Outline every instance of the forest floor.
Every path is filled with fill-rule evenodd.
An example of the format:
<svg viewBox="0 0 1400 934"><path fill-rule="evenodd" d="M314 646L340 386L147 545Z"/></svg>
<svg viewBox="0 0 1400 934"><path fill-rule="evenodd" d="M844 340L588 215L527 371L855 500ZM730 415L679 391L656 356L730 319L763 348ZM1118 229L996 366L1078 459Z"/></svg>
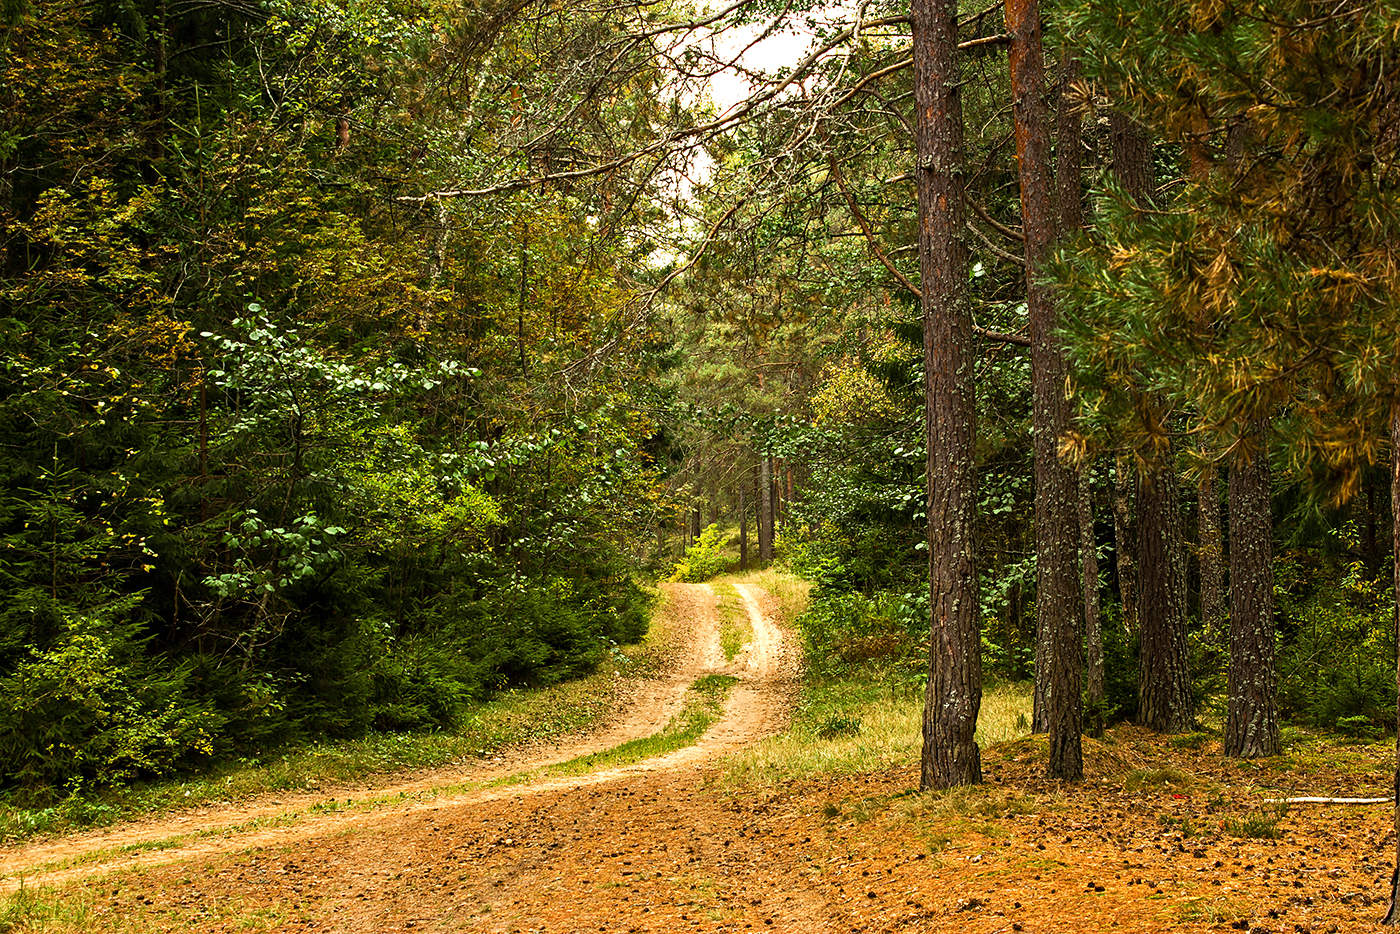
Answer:
<svg viewBox="0 0 1400 934"><path fill-rule="evenodd" d="M1388 807L1269 806L1265 799L1285 795L1382 795L1390 788L1391 750L1384 744L1347 744L1291 731L1288 755L1268 763L1227 762L1209 733L1162 739L1126 725L1086 744L1087 782L1073 787L1044 779L1044 739L1024 737L984 745L985 785L938 795L917 794L916 732L871 756L839 757L878 734L883 714L869 706L828 739L808 730L810 698L800 690L794 637L782 627L780 601L749 578L736 581L736 612L707 585L667 585L671 619L684 621L667 673L638 686L624 712L602 730L545 748L521 748L489 763L441 769L367 787L214 806L0 850L0 875L12 893L0 913L0 931L667 932L671 931L934 932L1379 931L1394 850ZM907 734L915 704L906 698L893 721Z"/></svg>

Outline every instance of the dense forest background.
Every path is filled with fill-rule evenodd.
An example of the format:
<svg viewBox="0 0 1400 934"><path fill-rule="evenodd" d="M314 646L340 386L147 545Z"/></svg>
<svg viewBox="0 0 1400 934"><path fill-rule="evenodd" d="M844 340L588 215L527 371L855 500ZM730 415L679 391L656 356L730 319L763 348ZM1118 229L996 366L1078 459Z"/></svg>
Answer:
<svg viewBox="0 0 1400 934"><path fill-rule="evenodd" d="M578 676L646 629L650 580L778 559L816 584L802 626L813 676L839 668L920 690L927 679L930 621L925 340L910 15L886 5L699 13L678 5L188 0L12 0L0 7L0 694L0 785L40 799L189 769L311 737L450 727L473 704L504 688ZM999 7L961 11L963 237L971 314L976 615L986 677L1038 681L1037 729L1051 729L1046 673L1057 664L1044 548L1057 549L1054 608L1087 643L1072 683L1089 728L1133 717L1170 731L1230 720L1231 673L1260 672L1270 716L1364 736L1395 729L1394 604L1386 435L1400 321L1394 314L1395 9L1248 3L1237 10L1157 0L1140 4L1063 4L1046 11L1047 76L1028 92L1006 68L1005 48L1021 40ZM751 97L731 108L706 98L706 80L729 62L695 34L789 27L811 36L812 55L751 78ZM1036 241L1013 100L1039 100L1049 132L1039 158L1060 192L1058 237ZM1055 524L1036 520L1045 449L1074 484ZM1252 651L1230 635L1246 616L1263 627ZM1058 393L1064 421L1041 421Z"/></svg>

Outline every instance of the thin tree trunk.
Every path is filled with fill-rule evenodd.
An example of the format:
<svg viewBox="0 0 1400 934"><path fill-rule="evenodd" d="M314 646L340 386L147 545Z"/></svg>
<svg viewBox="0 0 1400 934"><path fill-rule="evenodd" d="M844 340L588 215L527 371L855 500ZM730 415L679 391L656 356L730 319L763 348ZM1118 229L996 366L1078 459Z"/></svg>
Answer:
<svg viewBox="0 0 1400 934"><path fill-rule="evenodd" d="M1163 455L1159 462L1151 465L1139 476L1138 552L1141 588L1140 621L1139 723L1160 733L1187 732L1193 720L1193 706L1186 634L1185 577L1181 543L1177 477L1170 455Z"/></svg>
<svg viewBox="0 0 1400 934"><path fill-rule="evenodd" d="M1121 620L1125 635L1130 639L1138 636L1139 628L1137 560L1134 491L1134 469L1127 457L1120 457L1116 463L1112 504L1114 524L1115 558L1121 609Z"/></svg>
<svg viewBox="0 0 1400 934"><path fill-rule="evenodd" d="M1400 396L1392 402L1390 418L1393 587L1398 600L1400 600ZM1392 876L1392 893L1390 907L1382 923L1389 925L1400 924L1400 731L1397 731L1396 748L1396 769L1393 788L1395 795L1396 866ZM1396 648L1397 718L1400 723L1400 604L1398 604L1395 618Z"/></svg>
<svg viewBox="0 0 1400 934"><path fill-rule="evenodd" d="M744 490L741 486L738 492L738 512L740 543L740 571L747 571L749 564L749 550L747 516L747 507Z"/></svg>
<svg viewBox="0 0 1400 934"><path fill-rule="evenodd" d="M1087 732L1093 737L1101 737L1104 731L1105 685L1105 671L1097 553L1091 469L1087 463L1079 473L1078 516L1082 580L1083 613L1086 633L1087 675Z"/></svg>
<svg viewBox="0 0 1400 934"><path fill-rule="evenodd" d="M974 561L975 467L974 460L975 416L973 324L967 286L969 258L964 236L963 133L959 70L955 60L957 41L957 0L911 0L919 231L926 397L928 537L931 608L930 665L922 727L921 788L928 790L981 781L980 752L974 738L981 697L981 670L977 583Z"/></svg>
<svg viewBox="0 0 1400 934"><path fill-rule="evenodd" d="M758 539L759 537L759 558L761 563L767 563L773 559L773 504L772 459L766 454L760 456Z"/></svg>
<svg viewBox="0 0 1400 934"><path fill-rule="evenodd" d="M1229 473L1230 573L1230 659L1224 751L1227 756L1253 758L1277 755L1280 751L1274 658L1275 645L1272 558L1271 478L1267 447L1269 427L1266 419L1251 426L1253 450L1243 450L1232 462Z"/></svg>
<svg viewBox="0 0 1400 934"><path fill-rule="evenodd" d="M1201 621L1208 635L1217 633L1224 624L1227 613L1224 571L1224 545L1220 517L1218 470L1212 465L1207 465L1202 473L1198 488L1198 566L1199 570Z"/></svg>

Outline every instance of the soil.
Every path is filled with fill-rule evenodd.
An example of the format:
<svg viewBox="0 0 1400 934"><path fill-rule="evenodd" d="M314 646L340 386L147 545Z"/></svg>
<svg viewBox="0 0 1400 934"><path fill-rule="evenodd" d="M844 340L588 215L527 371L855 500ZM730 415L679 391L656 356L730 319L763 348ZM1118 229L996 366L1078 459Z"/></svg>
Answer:
<svg viewBox="0 0 1400 934"><path fill-rule="evenodd" d="M412 798L371 811L315 816L284 827L233 831L179 847L37 872L58 853L80 858L94 846L158 838L165 821L29 847L3 856L7 874L30 868L29 882L60 882L92 903L91 923L104 930L415 932L974 932L1157 932L1162 931L1379 932L1394 846L1388 807L1297 807L1263 825L1278 838L1243 836L1231 821L1260 807L1268 788L1292 782L1295 793L1366 794L1388 787L1383 746L1309 760L1291 774L1222 759L1217 742L1180 743L1121 726L1102 742L1085 740L1089 781L1071 787L1044 779L1044 741L1037 737L985 750L986 787L934 798L916 793L917 763L867 775L818 777L778 787L729 785L717 758L783 726L795 672L790 638L761 609L767 595L741 586L755 638L731 664L719 653L714 593L701 586L674 585L695 624L682 663L638 694L635 707L609 729L547 754L535 749L493 769L515 769L653 732L677 709L686 684L708 670L740 676L722 720L695 746L627 768L437 798ZM186 826L227 826L240 820L222 811L184 815ZM443 774L418 783L438 788Z"/></svg>

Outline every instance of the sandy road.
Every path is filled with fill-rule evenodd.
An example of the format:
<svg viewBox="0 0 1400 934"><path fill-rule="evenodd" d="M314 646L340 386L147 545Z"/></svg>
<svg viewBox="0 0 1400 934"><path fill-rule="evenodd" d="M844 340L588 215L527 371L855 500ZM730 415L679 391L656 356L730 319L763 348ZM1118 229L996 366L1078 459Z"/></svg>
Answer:
<svg viewBox="0 0 1400 934"><path fill-rule="evenodd" d="M737 585L754 636L732 662L726 661L721 649L716 594L708 585L670 584L667 596L677 605L677 617L688 621L676 662L663 676L637 685L624 712L613 724L590 735L509 756L503 761L436 770L381 786L281 796L220 807L202 807L188 812L30 844L0 852L0 883L8 892L22 886L75 883L121 870L208 859L256 848L324 845L325 841L417 813L445 814L494 801L511 800L621 782L648 774L688 770L778 729L783 722L793 663L782 632L762 611L758 597L748 585ZM460 791L460 787L533 770L657 732L681 708L688 685L707 672L739 676L720 720L694 745L635 764L577 775L549 777L509 786Z"/></svg>

